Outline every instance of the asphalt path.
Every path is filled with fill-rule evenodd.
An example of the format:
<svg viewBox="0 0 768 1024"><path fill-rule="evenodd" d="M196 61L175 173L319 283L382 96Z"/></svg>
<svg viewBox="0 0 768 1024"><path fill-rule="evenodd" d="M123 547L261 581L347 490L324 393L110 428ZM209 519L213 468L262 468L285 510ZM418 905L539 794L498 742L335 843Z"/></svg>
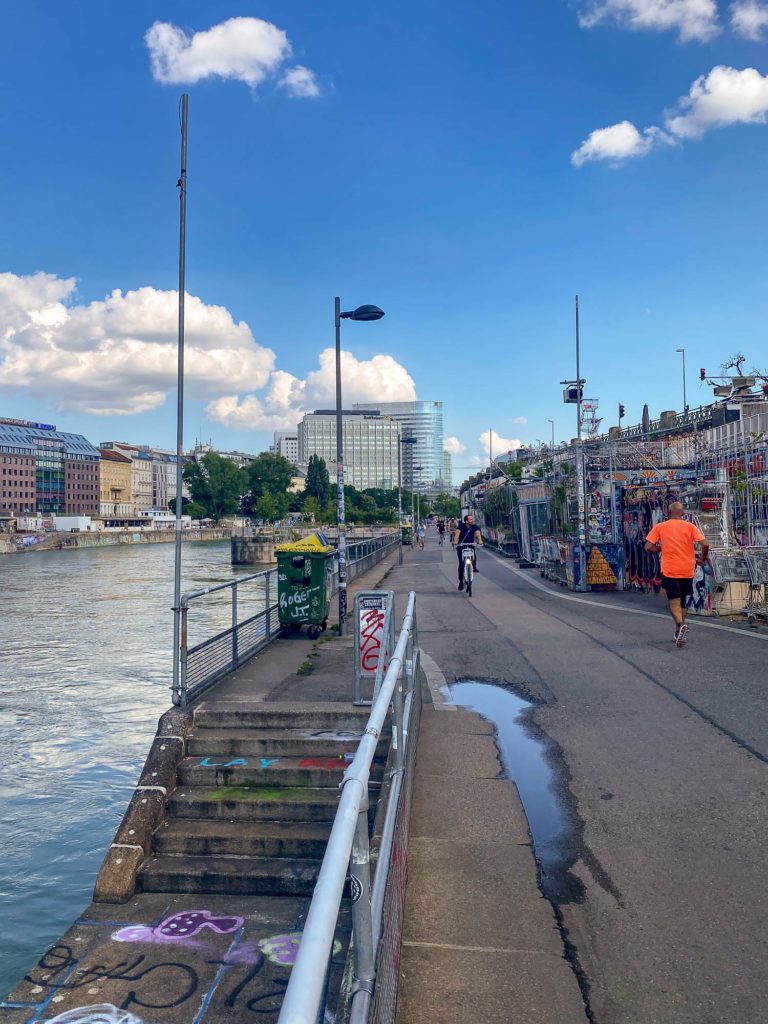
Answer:
<svg viewBox="0 0 768 1024"><path fill-rule="evenodd" d="M420 643L448 679L483 679L506 683L536 704L530 725L548 745L570 831L559 878L547 891L557 904L567 949L581 977L588 1012L595 1024L712 1024L768 1021L765 995L768 894L765 845L768 766L768 631L692 618L688 645L680 650L673 644L673 624L661 599L628 594L574 595L488 552L481 552L472 599L457 591L456 555L430 535L425 551L411 550L391 578L399 593L412 588L418 593Z"/></svg>

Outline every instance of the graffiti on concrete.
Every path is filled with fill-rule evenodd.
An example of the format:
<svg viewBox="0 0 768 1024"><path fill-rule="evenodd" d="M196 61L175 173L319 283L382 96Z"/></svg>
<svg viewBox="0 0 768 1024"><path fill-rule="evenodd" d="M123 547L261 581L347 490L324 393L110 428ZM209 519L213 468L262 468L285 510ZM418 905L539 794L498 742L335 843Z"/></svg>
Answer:
<svg viewBox="0 0 768 1024"><path fill-rule="evenodd" d="M48 1024L143 1024L140 1018L125 1010L108 1003L102 1003L74 1008L49 1019Z"/></svg>
<svg viewBox="0 0 768 1024"><path fill-rule="evenodd" d="M297 931L288 933L275 935L258 941L257 945L268 960L277 965L290 967L294 966L302 933ZM338 955L342 947L339 940L334 940L333 957Z"/></svg>
<svg viewBox="0 0 768 1024"><path fill-rule="evenodd" d="M219 934L227 934L235 932L244 925L243 917L229 916L214 917L208 910L192 910L176 914L164 920L156 927L141 925L124 927L112 935L113 939L120 942L142 942L171 943L196 936L207 927Z"/></svg>
<svg viewBox="0 0 768 1024"><path fill-rule="evenodd" d="M314 768L332 771L346 767L347 762L343 758L321 757L304 757L299 764L299 768Z"/></svg>

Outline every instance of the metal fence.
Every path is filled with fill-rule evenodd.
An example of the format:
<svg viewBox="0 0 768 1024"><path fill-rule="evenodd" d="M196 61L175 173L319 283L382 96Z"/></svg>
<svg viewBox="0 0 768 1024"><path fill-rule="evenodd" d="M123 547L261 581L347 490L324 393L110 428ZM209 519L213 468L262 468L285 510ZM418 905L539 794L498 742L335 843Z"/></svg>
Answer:
<svg viewBox="0 0 768 1024"><path fill-rule="evenodd" d="M269 569L237 578L228 582L185 593L180 602L181 625L179 649L176 653L180 666L178 690L174 689L172 695L173 703L182 706L195 699L216 682L246 662L279 634L277 569ZM348 579L353 579L377 564L399 543L399 534L392 534L349 544L348 549ZM211 633L197 642L189 635L192 628L198 633ZM190 612L193 607L200 608L198 619L191 621ZM337 588L337 572L333 577L333 594ZM213 600L203 603L199 600L214 595Z"/></svg>
<svg viewBox="0 0 768 1024"><path fill-rule="evenodd" d="M414 714L418 716L417 677L419 662L415 593L411 592L398 641L358 749L342 780L341 797L277 1024L313 1024L324 1019L325 984L346 878L349 870L352 907L352 940L354 955L354 978L349 1015L350 1024L368 1022L373 1001L375 1021L390 1024L394 1019L405 884L404 843L407 838L407 814L410 804L410 782L406 767L413 764L415 743ZM371 886L368 805L370 767L391 706L392 716L393 773L375 876Z"/></svg>

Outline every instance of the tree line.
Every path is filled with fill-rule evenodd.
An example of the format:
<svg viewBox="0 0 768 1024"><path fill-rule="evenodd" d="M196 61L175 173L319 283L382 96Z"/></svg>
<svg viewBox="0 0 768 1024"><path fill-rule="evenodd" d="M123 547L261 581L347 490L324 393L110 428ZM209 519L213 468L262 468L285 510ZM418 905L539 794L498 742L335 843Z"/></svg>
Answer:
<svg viewBox="0 0 768 1024"><path fill-rule="evenodd" d="M325 460L315 455L310 457L303 489L295 492L289 489L298 472L296 466L282 456L266 452L262 453L247 467L238 467L233 461L213 452L207 452L200 459L186 463L182 473L192 499L184 500L184 512L193 518L218 520L226 516L241 515L265 522L273 522L294 513L321 524L334 524L337 520L336 486L331 484ZM347 521L364 524L397 523L398 489L370 488L361 491L345 483L345 516ZM421 495L419 500L422 516L431 511L447 517L459 515L459 501L446 493L428 501ZM410 515L412 496L410 491L402 490L403 515ZM175 511L175 500L169 503Z"/></svg>

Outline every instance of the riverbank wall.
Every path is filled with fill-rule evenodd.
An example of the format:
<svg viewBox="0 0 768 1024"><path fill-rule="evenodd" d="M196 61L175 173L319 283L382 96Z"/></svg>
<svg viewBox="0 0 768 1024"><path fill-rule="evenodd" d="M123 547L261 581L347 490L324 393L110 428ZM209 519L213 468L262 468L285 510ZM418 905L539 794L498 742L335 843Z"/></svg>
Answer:
<svg viewBox="0 0 768 1024"><path fill-rule="evenodd" d="M103 531L76 533L55 532L42 535L16 535L0 536L0 555L43 551L100 547L131 544L146 544L169 543L175 541L175 530L124 530L111 532ZM182 542L204 542L230 540L231 532L228 528L207 528L203 529L187 529L182 532Z"/></svg>

